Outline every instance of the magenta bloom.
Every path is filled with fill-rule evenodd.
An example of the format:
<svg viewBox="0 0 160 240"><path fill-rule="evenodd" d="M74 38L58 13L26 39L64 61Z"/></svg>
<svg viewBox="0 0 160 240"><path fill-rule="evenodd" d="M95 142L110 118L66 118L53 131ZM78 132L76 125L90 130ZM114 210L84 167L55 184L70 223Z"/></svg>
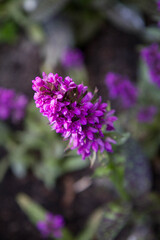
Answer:
<svg viewBox="0 0 160 240"><path fill-rule="evenodd" d="M62 216L60 215L52 215L51 213L47 213L45 219L46 220L40 221L37 223L37 227L41 234L44 238L51 236L53 236L55 238L61 238L62 236L62 229L64 225L64 221Z"/></svg>
<svg viewBox="0 0 160 240"><path fill-rule="evenodd" d="M118 74L110 72L106 75L105 82L109 93L109 97L112 99L116 99L121 101L121 104L123 108L128 108L132 106L136 103L137 97L137 93L138 93L136 88L131 82L128 78L124 77L119 74Z"/></svg>
<svg viewBox="0 0 160 240"><path fill-rule="evenodd" d="M151 45L150 46L145 48L141 51L141 55L146 64L147 64L150 75L150 77L153 83L155 83L159 88L160 86L160 54L159 47L157 43Z"/></svg>
<svg viewBox="0 0 160 240"><path fill-rule="evenodd" d="M69 76L64 79L56 74L51 73L47 76L44 72L43 74L43 79L37 76L33 82L33 90L36 92L34 96L36 107L40 108L40 112L49 119L49 121L52 127L56 132L61 134L65 140L69 140L69 147L72 149L78 148L77 153L82 155L83 159L91 155L92 151L97 152L99 149L102 153L105 150L112 153L112 148L111 143L115 143L115 141L109 137L108 132L114 130L113 122L117 120L117 117L113 116L114 111L106 111L107 104L101 102L101 96L96 101L93 97L92 93L87 91L88 88L82 84L76 85ZM101 132L104 127L105 133Z"/></svg>
<svg viewBox="0 0 160 240"><path fill-rule="evenodd" d="M83 60L83 55L80 49L67 49L63 56L62 57L61 62L63 66L67 68L76 67L81 67L83 64L84 58Z"/></svg>
<svg viewBox="0 0 160 240"><path fill-rule="evenodd" d="M10 118L13 122L17 122L23 119L25 112L26 106L28 102L28 101L25 95L17 95L14 90L2 88L0 88L0 119L5 120L9 119Z"/></svg>
<svg viewBox="0 0 160 240"><path fill-rule="evenodd" d="M158 110L157 107L153 106L148 106L146 107L142 107L139 111L137 117L139 122L150 123L152 122L154 118L157 113Z"/></svg>

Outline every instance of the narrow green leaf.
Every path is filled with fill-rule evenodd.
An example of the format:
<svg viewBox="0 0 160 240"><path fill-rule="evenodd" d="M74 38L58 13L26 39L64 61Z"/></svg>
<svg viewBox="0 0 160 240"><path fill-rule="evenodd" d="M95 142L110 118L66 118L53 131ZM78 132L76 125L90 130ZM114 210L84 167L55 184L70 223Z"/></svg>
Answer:
<svg viewBox="0 0 160 240"><path fill-rule="evenodd" d="M8 127L4 122L0 121L0 144L5 145L5 144L8 139L10 135L10 131Z"/></svg>
<svg viewBox="0 0 160 240"><path fill-rule="evenodd" d="M94 237L96 233L101 219L103 214L103 209L99 209L97 210L92 214L87 223L85 229L75 238L78 240L92 240Z"/></svg>
<svg viewBox="0 0 160 240"><path fill-rule="evenodd" d="M32 222L35 226L38 221L46 219L45 218L45 216L47 212L44 208L30 198L30 197L23 193L21 193L17 195L16 200L18 204L23 211L27 216L31 222Z"/></svg>

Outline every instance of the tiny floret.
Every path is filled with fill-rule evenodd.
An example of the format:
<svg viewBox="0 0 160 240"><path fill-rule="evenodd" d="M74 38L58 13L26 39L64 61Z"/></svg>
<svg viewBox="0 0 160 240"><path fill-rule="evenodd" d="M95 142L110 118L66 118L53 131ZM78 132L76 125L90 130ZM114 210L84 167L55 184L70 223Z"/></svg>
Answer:
<svg viewBox="0 0 160 240"><path fill-rule="evenodd" d="M35 92L34 97L36 105L40 110L43 115L47 117L51 126L56 132L61 134L64 140L69 140L69 148L73 149L77 148L77 153L82 155L83 159L90 156L93 151L98 152L99 149L102 153L105 150L112 153L112 148L111 144L116 143L115 140L111 139L107 133L115 129L113 124L118 118L112 114L114 114L114 110L109 111L106 109L107 105L106 103L102 103L101 97L96 99L94 94L88 92L88 88L82 84L77 85L70 77L65 77L64 81L60 75L51 73L47 75L43 72L43 78L37 77L33 81L33 89Z"/></svg>

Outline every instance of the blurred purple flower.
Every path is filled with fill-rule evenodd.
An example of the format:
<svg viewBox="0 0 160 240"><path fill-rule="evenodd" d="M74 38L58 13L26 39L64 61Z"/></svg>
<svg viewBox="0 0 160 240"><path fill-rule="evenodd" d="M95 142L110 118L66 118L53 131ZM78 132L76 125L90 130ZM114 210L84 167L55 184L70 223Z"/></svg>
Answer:
<svg viewBox="0 0 160 240"><path fill-rule="evenodd" d="M13 90L2 88L0 88L0 119L5 120L9 118L10 117L13 106L13 100L15 96L15 92Z"/></svg>
<svg viewBox="0 0 160 240"><path fill-rule="evenodd" d="M83 159L91 155L92 151L97 152L99 149L102 153L105 150L112 153L112 148L111 143L117 143L107 135L106 137L107 132L114 130L113 122L117 120L117 117L113 116L115 110L109 111L106 110L107 104L101 102L101 96L97 100L92 93L87 91L88 88L82 84L76 85L69 76L64 79L56 74L51 73L47 76L44 72L43 75L43 80L39 77L32 81L33 83L33 90L36 92L34 96L36 107L40 108L40 112L45 116L48 117L49 121L53 128L57 133L61 133L65 140L69 140L69 146L72 150L76 148L78 149L77 153L82 155ZM106 131L105 136L101 129L105 127Z"/></svg>
<svg viewBox="0 0 160 240"><path fill-rule="evenodd" d="M157 8L159 12L160 10L160 1L157 2Z"/></svg>
<svg viewBox="0 0 160 240"><path fill-rule="evenodd" d="M19 95L15 97L13 108L12 117L13 121L16 122L21 121L19 120L23 119L24 115L24 112L28 102L28 100L25 95Z"/></svg>
<svg viewBox="0 0 160 240"><path fill-rule="evenodd" d="M79 49L67 49L64 53L61 60L62 65L67 68L76 67L81 67L83 64L84 59L82 51Z"/></svg>
<svg viewBox="0 0 160 240"><path fill-rule="evenodd" d="M119 74L113 73L114 72L110 72L106 75L105 82L109 93L109 97L112 99L119 99L123 108L128 108L132 106L136 103L137 97L138 92L136 88L131 82L128 78L124 77Z"/></svg>
<svg viewBox="0 0 160 240"><path fill-rule="evenodd" d="M139 111L137 117L139 122L143 122L150 123L153 121L156 114L158 110L156 106L148 106L146 107L142 107Z"/></svg>
<svg viewBox="0 0 160 240"><path fill-rule="evenodd" d="M147 64L150 75L152 82L156 84L159 88L160 86L160 54L159 47L157 43L155 43L151 45L150 46L143 49L142 48L141 54L142 58L146 63Z"/></svg>
<svg viewBox="0 0 160 240"><path fill-rule="evenodd" d="M40 220L37 224L37 227L40 232L42 236L42 237L47 238L45 237L53 236L55 238L61 238L62 236L62 229L64 225L64 220L62 216L60 215L54 215L50 213L47 213L45 217L45 220L41 221Z"/></svg>
<svg viewBox="0 0 160 240"><path fill-rule="evenodd" d="M28 103L28 101L25 95L17 95L14 90L10 89L6 89L1 87L0 90L0 119L5 120L9 119L10 117L13 122L17 122L23 119L27 103Z"/></svg>

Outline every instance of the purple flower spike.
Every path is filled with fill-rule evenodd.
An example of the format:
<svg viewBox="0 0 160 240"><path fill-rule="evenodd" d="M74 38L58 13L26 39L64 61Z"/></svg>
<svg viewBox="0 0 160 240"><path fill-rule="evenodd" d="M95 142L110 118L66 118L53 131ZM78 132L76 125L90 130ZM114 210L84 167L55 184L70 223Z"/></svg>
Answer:
<svg viewBox="0 0 160 240"><path fill-rule="evenodd" d="M147 123L151 123L154 119L155 115L157 114L158 110L156 106L147 106L149 107L144 107L139 110L137 117L139 122Z"/></svg>
<svg viewBox="0 0 160 240"><path fill-rule="evenodd" d="M159 47L157 43L155 43L145 48L141 51L142 60L143 59L147 65L149 72L151 80L154 83L159 87L160 87L160 54Z"/></svg>
<svg viewBox="0 0 160 240"><path fill-rule="evenodd" d="M18 122L23 119L28 101L25 95L17 95L14 90L2 88L0 88L0 119L5 120L9 119L9 117L12 121L13 122Z"/></svg>
<svg viewBox="0 0 160 240"><path fill-rule="evenodd" d="M47 76L44 72L43 75L43 79L37 78L31 82L33 82L33 89L35 92L34 96L35 102L37 107L40 108L40 112L49 119L49 122L53 129L58 133L60 133L65 140L69 140L69 148L73 149L77 148L77 153L82 155L83 159L90 156L93 150L94 151L98 152L99 149L102 153L105 150L111 153L111 147L109 148L106 142L111 143L107 138L102 131L102 129L105 129L105 133L114 130L113 123L118 119L114 115L113 117L114 111L106 111L107 104L101 102L101 96L96 101L93 94L87 91L87 87L82 84L76 85L69 76L64 79L56 74L51 73Z"/></svg>
<svg viewBox="0 0 160 240"><path fill-rule="evenodd" d="M46 220L40 221L37 223L37 227L40 232L42 236L42 237L46 238L50 236L53 236L55 238L61 238L62 236L62 229L64 225L64 221L62 216L60 215L54 215L50 213L47 213L45 219Z"/></svg>
<svg viewBox="0 0 160 240"><path fill-rule="evenodd" d="M123 107L124 108L128 108L132 106L136 103L137 97L137 90L131 82L130 80L125 77L124 77L119 74L117 74L110 72L106 75L105 83L107 87L109 93L109 97L112 99L118 99L120 100Z"/></svg>
<svg viewBox="0 0 160 240"><path fill-rule="evenodd" d="M67 68L76 67L81 67L83 64L84 58L83 60L83 55L80 49L67 49L63 56L62 57L61 62L63 66Z"/></svg>

